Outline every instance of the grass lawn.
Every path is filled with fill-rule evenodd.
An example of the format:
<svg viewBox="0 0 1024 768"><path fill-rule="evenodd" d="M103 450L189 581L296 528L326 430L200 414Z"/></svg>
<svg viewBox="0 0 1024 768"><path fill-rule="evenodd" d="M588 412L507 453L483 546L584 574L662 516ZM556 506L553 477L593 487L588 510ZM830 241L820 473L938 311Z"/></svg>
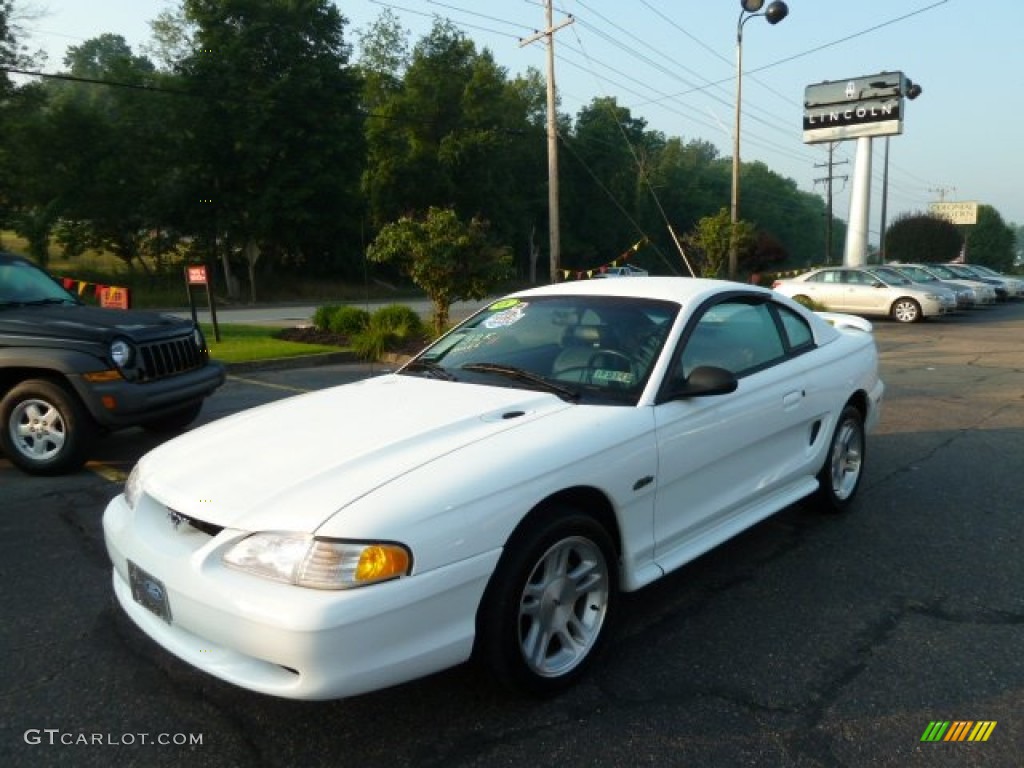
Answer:
<svg viewBox="0 0 1024 768"><path fill-rule="evenodd" d="M260 326L229 324L219 324L221 339L220 343L215 340L212 324L202 324L202 330L210 347L211 357L226 363L247 362L262 360L292 357L322 353L344 351L341 347L331 345L294 342L275 338L278 328Z"/></svg>

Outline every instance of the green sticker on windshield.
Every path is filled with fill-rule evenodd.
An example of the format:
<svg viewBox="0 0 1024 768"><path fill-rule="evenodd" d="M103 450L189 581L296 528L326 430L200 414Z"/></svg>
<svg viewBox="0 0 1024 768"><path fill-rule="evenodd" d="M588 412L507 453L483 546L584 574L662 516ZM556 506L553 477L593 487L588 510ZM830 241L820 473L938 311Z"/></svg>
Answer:
<svg viewBox="0 0 1024 768"><path fill-rule="evenodd" d="M489 310L496 311L510 308L520 303L520 300L515 298L511 298L498 301L488 307Z"/></svg>

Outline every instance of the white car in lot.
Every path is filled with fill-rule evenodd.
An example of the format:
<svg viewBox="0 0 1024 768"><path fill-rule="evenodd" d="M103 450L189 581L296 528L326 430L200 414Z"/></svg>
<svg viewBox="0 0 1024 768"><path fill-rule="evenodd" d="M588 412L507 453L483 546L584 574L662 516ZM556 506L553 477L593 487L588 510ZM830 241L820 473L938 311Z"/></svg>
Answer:
<svg viewBox="0 0 1024 768"><path fill-rule="evenodd" d="M1020 278L998 272L989 267L979 264L971 263L967 264L954 265L962 270L966 270L975 274L981 279L993 280L1001 283L1006 290L1007 298L1020 298L1024 297L1024 281Z"/></svg>
<svg viewBox="0 0 1024 768"><path fill-rule="evenodd" d="M888 316L899 322L910 323L956 311L956 297L952 291L941 287L923 286L913 282L895 270L882 266L878 267L827 267L812 270L791 279L776 280L772 287L776 292L799 301L812 300L832 311L862 315Z"/></svg>
<svg viewBox="0 0 1024 768"><path fill-rule="evenodd" d="M933 271L924 266L915 264L889 263L886 267L897 271L907 279L927 288L943 288L953 291L958 309L967 309L976 307L983 303L974 287L958 282L945 280ZM995 299L994 291L992 291L992 303Z"/></svg>
<svg viewBox="0 0 1024 768"><path fill-rule="evenodd" d="M395 373L290 398L221 419L167 442L142 458L102 518L115 596L128 616L156 642L199 670L251 690L296 699L342 698L394 685L476 658L499 682L542 695L570 685L588 668L614 620L619 592L638 590L799 499L810 497L825 511L848 509L863 477L867 434L878 421L883 390L870 323L848 315L823 317L765 288L723 281L654 277L643 280L580 281L529 290L495 301L428 347Z"/></svg>
<svg viewBox="0 0 1024 768"><path fill-rule="evenodd" d="M934 263L922 263L911 265L924 270L951 285L964 285L974 290L976 296L977 304L987 306L994 305L997 301L997 294L994 286L981 280L958 275L946 265Z"/></svg>

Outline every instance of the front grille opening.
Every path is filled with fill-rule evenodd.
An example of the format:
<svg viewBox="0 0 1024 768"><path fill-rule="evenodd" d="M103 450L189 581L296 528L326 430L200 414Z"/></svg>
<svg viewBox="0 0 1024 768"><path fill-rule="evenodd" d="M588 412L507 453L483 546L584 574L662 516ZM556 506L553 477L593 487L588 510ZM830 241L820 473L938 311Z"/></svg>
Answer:
<svg viewBox="0 0 1024 768"><path fill-rule="evenodd" d="M211 537L217 536L225 527L216 525L188 516L167 507L168 516L172 522L178 520L183 525L187 525Z"/></svg>
<svg viewBox="0 0 1024 768"><path fill-rule="evenodd" d="M192 336L141 345L140 350L140 360L139 381L151 381L173 376L203 367L206 361L206 355L196 344Z"/></svg>

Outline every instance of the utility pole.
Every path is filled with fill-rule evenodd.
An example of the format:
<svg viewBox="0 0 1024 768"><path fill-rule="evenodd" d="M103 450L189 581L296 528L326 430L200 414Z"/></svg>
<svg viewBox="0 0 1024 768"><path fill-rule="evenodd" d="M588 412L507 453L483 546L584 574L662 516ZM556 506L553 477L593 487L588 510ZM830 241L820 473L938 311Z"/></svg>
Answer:
<svg viewBox="0 0 1024 768"><path fill-rule="evenodd" d="M827 176L815 179L813 183L826 182L826 202L827 206L826 219L826 264L832 264L832 250L833 238L832 234L833 216L833 189L832 182L836 179L848 180L848 176L833 176L833 169L835 165L848 164L848 159L836 163L833 159L836 142L830 142L828 146L828 162L821 164L814 164L815 168L828 167Z"/></svg>
<svg viewBox="0 0 1024 768"><path fill-rule="evenodd" d="M883 265L886 263L886 247L885 243L887 224L887 207L888 189L890 138L887 134L885 139L883 180L881 208L881 217L879 239L879 263Z"/></svg>
<svg viewBox="0 0 1024 768"><path fill-rule="evenodd" d="M546 18L546 29L520 41L520 48L541 39L546 39L547 45L547 130L549 197L550 282L555 283L558 279L560 256L559 190L558 183L558 148L555 77L554 66L554 33L575 21L571 15L557 25L553 25L553 13L552 0L545 0Z"/></svg>

